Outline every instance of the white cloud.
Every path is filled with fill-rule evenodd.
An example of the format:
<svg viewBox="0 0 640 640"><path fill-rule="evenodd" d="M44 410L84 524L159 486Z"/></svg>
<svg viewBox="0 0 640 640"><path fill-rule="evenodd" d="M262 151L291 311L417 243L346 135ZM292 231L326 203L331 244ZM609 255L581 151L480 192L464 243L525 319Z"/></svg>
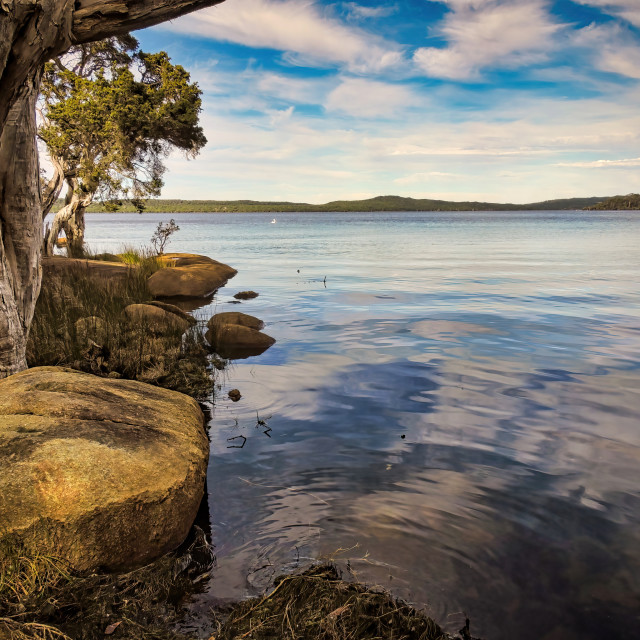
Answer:
<svg viewBox="0 0 640 640"><path fill-rule="evenodd" d="M217 40L226 41L257 48L267 48L285 52L290 61L297 64L320 65L336 65L357 73L378 72L398 65L404 58L398 46L363 30L348 26L323 10L319 4L309 0L233 0L186 16L167 24L166 28L183 33L195 34Z"/></svg>
<svg viewBox="0 0 640 640"><path fill-rule="evenodd" d="M326 111L335 111L345 113L357 117L371 118L384 117L390 117L406 108L417 104L418 99L408 87L359 78L345 78L329 95L325 104Z"/></svg>
<svg viewBox="0 0 640 640"><path fill-rule="evenodd" d="M555 166L569 167L590 168L627 168L640 167L640 158L630 158L632 159L608 160L602 160L582 162L559 163Z"/></svg>
<svg viewBox="0 0 640 640"><path fill-rule="evenodd" d="M626 76L631 78L640 79L640 47L637 40L630 32L618 25L599 25L594 24L579 30L573 36L574 45L583 48L592 53L594 65L601 70Z"/></svg>
<svg viewBox="0 0 640 640"><path fill-rule="evenodd" d="M447 109L452 91L432 91L428 111L409 110L396 119L384 122L329 112L323 119L300 110L266 108L260 113L229 110L222 97L204 108L203 127L210 142L196 160L187 162L178 154L171 156L163 196L228 199L260 199L321 202L390 193L407 196L462 200L532 202L556 197L599 196L636 192L640 189L640 173L633 164L640 148L640 89L624 87L609 99L568 100L540 99L526 92L493 93L491 109L467 113L464 119ZM592 164L594 159L612 159L606 166L620 163L620 168L607 170L573 165L580 163ZM251 95L255 86L253 77L243 88ZM243 96L233 96L233 104L242 103Z"/></svg>
<svg viewBox="0 0 640 640"><path fill-rule="evenodd" d="M392 180L395 184L402 185L421 184L432 181L435 179L450 179L463 177L462 174L456 173L437 171L431 171L425 172L416 173Z"/></svg>
<svg viewBox="0 0 640 640"><path fill-rule="evenodd" d="M373 18L386 17L392 15L397 9L397 5L383 5L376 7L371 7L358 4L354 2L349 2L344 4L344 6L351 16L358 18Z"/></svg>
<svg viewBox="0 0 640 640"><path fill-rule="evenodd" d="M449 44L446 48L425 47L417 49L414 54L414 63L429 76L462 80L476 78L480 70L491 67L514 67L543 60L547 51L553 47L552 37L562 26L553 22L547 10L545 0L446 0L452 11L446 15L439 31Z"/></svg>
<svg viewBox="0 0 640 640"><path fill-rule="evenodd" d="M309 80L286 76L270 72L261 72L254 74L255 82L255 89L261 94L273 97L281 100L285 100L302 104L317 104L321 103L324 95L328 89L325 82L317 79Z"/></svg>
<svg viewBox="0 0 640 640"><path fill-rule="evenodd" d="M597 7L612 15L620 17L637 26L640 26L640 5L638 0L573 0L581 4Z"/></svg>

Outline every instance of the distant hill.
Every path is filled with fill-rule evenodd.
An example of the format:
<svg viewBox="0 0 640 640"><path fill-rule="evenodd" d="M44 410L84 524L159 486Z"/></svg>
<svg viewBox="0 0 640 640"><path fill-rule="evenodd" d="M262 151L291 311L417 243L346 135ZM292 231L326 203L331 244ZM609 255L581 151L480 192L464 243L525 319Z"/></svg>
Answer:
<svg viewBox="0 0 640 640"><path fill-rule="evenodd" d="M520 205L469 201L460 202L426 199L418 199L396 196L380 196L369 199L349 201L335 201L319 205L301 203L242 200L231 201L158 199L148 200L146 204L146 212L175 213L200 212L204 213L237 212L338 212L413 211L511 211L534 210L577 210L595 206L605 199L600 197L561 199ZM128 202L124 202L117 210L123 212L135 212L136 208ZM89 206L88 212L101 212L107 210L99 202ZM59 201L53 211L57 211L61 206L63 201Z"/></svg>
<svg viewBox="0 0 640 640"><path fill-rule="evenodd" d="M590 210L636 210L640 209L640 194L629 194L624 196L616 196L607 199L594 205L587 207Z"/></svg>

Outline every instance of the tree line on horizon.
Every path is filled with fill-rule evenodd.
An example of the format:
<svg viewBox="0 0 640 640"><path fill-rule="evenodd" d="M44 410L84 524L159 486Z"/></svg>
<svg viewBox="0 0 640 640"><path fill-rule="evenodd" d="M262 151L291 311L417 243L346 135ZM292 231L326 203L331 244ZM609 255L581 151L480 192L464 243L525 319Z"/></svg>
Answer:
<svg viewBox="0 0 640 640"><path fill-rule="evenodd" d="M240 200L231 201L215 200L149 199L144 204L144 211L156 213L236 213L259 212L277 213L288 212L364 212L407 211L515 211L536 210L540 211L561 210L583 210L636 209L640 208L640 196L629 195L610 198L597 197L558 199L526 204L494 203L471 201L460 202L392 196L383 196L362 200L340 200L317 205L297 202ZM123 201L116 206L111 202L107 207L96 201L86 209L89 212L117 211L122 212L141 212L140 206L135 206L129 202ZM60 201L53 210L62 206Z"/></svg>

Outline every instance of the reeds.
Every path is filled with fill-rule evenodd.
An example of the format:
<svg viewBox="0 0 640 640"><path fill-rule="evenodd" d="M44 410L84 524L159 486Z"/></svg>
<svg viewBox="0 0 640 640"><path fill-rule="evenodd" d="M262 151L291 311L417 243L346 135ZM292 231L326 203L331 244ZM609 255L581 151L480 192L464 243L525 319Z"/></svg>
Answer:
<svg viewBox="0 0 640 640"><path fill-rule="evenodd" d="M126 254L129 264L136 265L120 277L108 279L92 276L83 268L66 270L62 273L45 272L40 295L37 303L27 346L27 359L29 366L64 366L98 375L138 380L182 392L198 399L206 399L213 391L213 381L202 331L197 327L193 327L183 334L182 330L169 326L160 333L157 328L137 319L129 319L123 311L130 304L152 302L147 286L148 276L162 266L153 256L129 249Z"/></svg>

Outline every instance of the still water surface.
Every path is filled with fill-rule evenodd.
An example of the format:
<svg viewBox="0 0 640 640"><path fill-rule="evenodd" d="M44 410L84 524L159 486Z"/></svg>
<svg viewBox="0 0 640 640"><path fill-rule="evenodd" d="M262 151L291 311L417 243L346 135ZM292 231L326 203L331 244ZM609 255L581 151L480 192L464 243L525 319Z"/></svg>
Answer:
<svg viewBox="0 0 640 640"><path fill-rule="evenodd" d="M335 558L348 576L381 586L425 609L450 631L457 631L469 614L473 632L490 640L605 640L638 637L640 599L640 214L563 212L478 213L302 214L268 214L183 214L169 250L203 253L234 266L240 273L195 315L205 321L215 311L239 310L262 317L277 344L261 356L234 363L222 376L210 426L209 513L218 560L214 578L199 607L260 592L273 576L321 557ZM91 248L102 250L147 243L158 221L170 215L98 214L88 216L87 233ZM259 298L232 306L233 294L248 288L260 292ZM239 388L244 396L236 405L225 396L228 389Z"/></svg>

